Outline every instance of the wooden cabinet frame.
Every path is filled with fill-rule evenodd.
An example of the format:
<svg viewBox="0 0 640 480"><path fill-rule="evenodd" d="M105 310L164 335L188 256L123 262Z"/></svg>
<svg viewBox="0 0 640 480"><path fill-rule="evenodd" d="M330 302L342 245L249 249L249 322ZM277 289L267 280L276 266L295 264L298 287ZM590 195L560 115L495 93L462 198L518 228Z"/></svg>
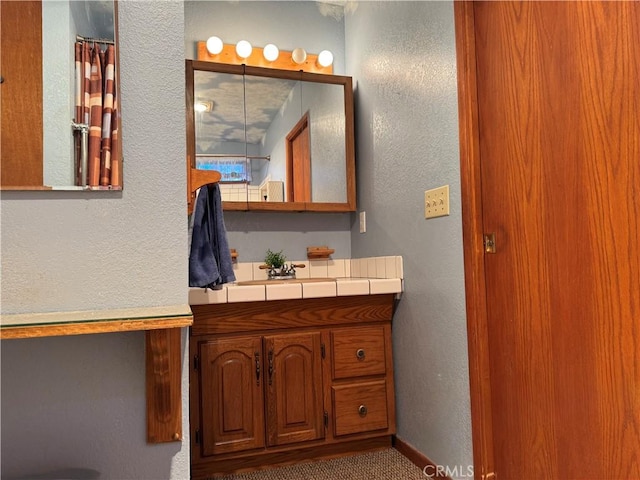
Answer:
<svg viewBox="0 0 640 480"><path fill-rule="evenodd" d="M395 298L394 294L361 296L192 306L194 317L190 341L190 418L192 479L200 479L308 459L345 454L390 446L395 429L395 406L391 341L391 327ZM258 442L230 451L212 453L209 446L218 440L210 433L217 423L209 424L208 408L220 412L220 405L210 405L210 397L222 398L221 389L213 385L203 364L203 346L217 342L230 346L231 350L247 350L244 355L253 389L264 389L264 405L251 420L262 419L264 426L264 442ZM345 350L346 366L338 369L343 374L335 375L334 354ZM244 401L238 393L226 392L228 398L233 398L238 409L244 410ZM361 344L371 363L364 362L356 357ZM349 362L367 366L360 371ZM362 340L362 335L373 336L374 340ZM353 339L354 345L344 347L349 338ZM334 397L336 391L340 392L339 404ZM351 392L362 395L363 402ZM362 415L357 410L365 405ZM337 432L336 423L343 428Z"/></svg>

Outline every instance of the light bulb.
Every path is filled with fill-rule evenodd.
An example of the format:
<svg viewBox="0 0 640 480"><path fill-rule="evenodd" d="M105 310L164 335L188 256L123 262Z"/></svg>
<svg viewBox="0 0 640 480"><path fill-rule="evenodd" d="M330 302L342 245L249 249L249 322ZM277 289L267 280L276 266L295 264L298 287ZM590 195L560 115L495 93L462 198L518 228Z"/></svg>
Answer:
<svg viewBox="0 0 640 480"><path fill-rule="evenodd" d="M222 52L223 48L223 42L219 37L215 36L210 36L206 42L206 47L208 51L211 55L216 55Z"/></svg>
<svg viewBox="0 0 640 480"><path fill-rule="evenodd" d="M322 67L329 67L333 62L333 55L330 51L326 50L324 50L319 53L317 60L318 64Z"/></svg>
<svg viewBox="0 0 640 480"><path fill-rule="evenodd" d="M197 101L194 105L194 111L200 113L211 112L213 109L213 103L214 102L210 101L200 100L202 101Z"/></svg>
<svg viewBox="0 0 640 480"><path fill-rule="evenodd" d="M279 54L279 50L277 46L273 44L268 44L264 47L263 51L263 55L266 60L270 62L274 61L278 58Z"/></svg>
<svg viewBox="0 0 640 480"><path fill-rule="evenodd" d="M247 58L251 55L252 51L252 47L250 43L249 42L245 40L240 40L236 45L236 51L237 55L241 58Z"/></svg>
<svg viewBox="0 0 640 480"><path fill-rule="evenodd" d="M304 63L306 60L307 55L306 51L302 48L297 48L292 51L292 58L293 62L299 65Z"/></svg>

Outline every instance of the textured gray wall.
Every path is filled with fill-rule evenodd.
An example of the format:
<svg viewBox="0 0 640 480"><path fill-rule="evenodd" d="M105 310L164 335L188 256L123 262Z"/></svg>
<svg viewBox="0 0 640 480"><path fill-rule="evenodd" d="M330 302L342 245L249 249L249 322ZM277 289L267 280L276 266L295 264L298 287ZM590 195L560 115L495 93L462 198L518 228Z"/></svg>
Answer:
<svg viewBox="0 0 640 480"><path fill-rule="evenodd" d="M329 244L339 256L404 255L406 289L394 321L394 337L399 435L438 463L451 465L471 463L471 447L461 234L453 9L450 2L359 2L354 13L346 19L347 74L357 79L357 131L359 202L368 215L368 233L360 235L350 215L230 213L226 217L231 244L240 245L241 261L261 261L266 249L284 245L289 258L303 257L305 245ZM183 7L181 2L135 2L119 1L125 190L121 193L1 192L2 313L167 305L187 302L187 233L184 203L184 94ZM142 332L6 341L2 342L2 478L72 466L99 470L102 478L132 479L189 478L189 439L177 444L146 445L144 425L144 337ZM448 183L451 188L451 216L427 221L423 217L423 190ZM261 28L258 34L278 42L271 32ZM184 394L183 405L185 435L188 410ZM184 364L183 393L189 388ZM227 28L242 31L245 27L230 23ZM305 37L302 25L297 36Z"/></svg>
<svg viewBox="0 0 640 480"><path fill-rule="evenodd" d="M187 234L185 208L184 27L182 2L143 2L119 1L121 86L124 157L124 192L2 192L1 233L2 313L42 312L187 304ZM183 397L184 442L155 445L146 445L144 377L144 334L138 333L2 341L2 425L1 432L2 478L68 467L81 467L98 470L105 479L189 478L188 396ZM183 392L188 392L188 369L183 370Z"/></svg>
<svg viewBox="0 0 640 480"><path fill-rule="evenodd" d="M314 1L225 1L196 1L186 0L185 5L185 50L187 58L196 58L196 42L205 40L213 35L220 37L226 44L234 44L243 39L258 47L263 47L269 43L274 43L280 50L291 51L298 47L304 48L308 53L317 53L327 48L334 54L334 74L344 74L344 57L345 43L344 20L341 7L319 4Z"/></svg>
<svg viewBox="0 0 640 480"><path fill-rule="evenodd" d="M352 257L380 255L402 255L404 260L405 291L394 319L393 331L398 423L398 435L438 464L453 466L472 464L472 455L468 377L460 196L455 44L452 2L358 2L355 13L346 17L346 45L347 73L357 80L356 109L359 209L367 212L367 233L359 235L356 224L352 231ZM451 216L424 220L424 190L450 184Z"/></svg>

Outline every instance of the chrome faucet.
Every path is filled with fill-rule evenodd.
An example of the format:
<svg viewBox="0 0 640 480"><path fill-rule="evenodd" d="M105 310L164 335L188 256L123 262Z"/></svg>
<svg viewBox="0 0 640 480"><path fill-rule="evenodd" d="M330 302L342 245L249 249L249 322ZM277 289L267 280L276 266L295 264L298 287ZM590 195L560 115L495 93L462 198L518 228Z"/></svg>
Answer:
<svg viewBox="0 0 640 480"><path fill-rule="evenodd" d="M296 279L296 268L305 268L305 264L292 264L285 264L281 267L277 268L272 266L260 266L263 267L269 268L267 274L268 279Z"/></svg>

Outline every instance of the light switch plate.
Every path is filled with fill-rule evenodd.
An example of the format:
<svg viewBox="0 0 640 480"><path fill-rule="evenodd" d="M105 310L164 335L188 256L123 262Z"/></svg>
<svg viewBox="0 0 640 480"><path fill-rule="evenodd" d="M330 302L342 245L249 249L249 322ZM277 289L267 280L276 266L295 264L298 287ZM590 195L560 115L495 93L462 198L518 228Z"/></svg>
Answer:
<svg viewBox="0 0 640 480"><path fill-rule="evenodd" d="M363 211L359 213L359 232L362 233L366 233L366 212Z"/></svg>
<svg viewBox="0 0 640 480"><path fill-rule="evenodd" d="M448 185L425 191L425 219L426 219L449 215L449 184Z"/></svg>

